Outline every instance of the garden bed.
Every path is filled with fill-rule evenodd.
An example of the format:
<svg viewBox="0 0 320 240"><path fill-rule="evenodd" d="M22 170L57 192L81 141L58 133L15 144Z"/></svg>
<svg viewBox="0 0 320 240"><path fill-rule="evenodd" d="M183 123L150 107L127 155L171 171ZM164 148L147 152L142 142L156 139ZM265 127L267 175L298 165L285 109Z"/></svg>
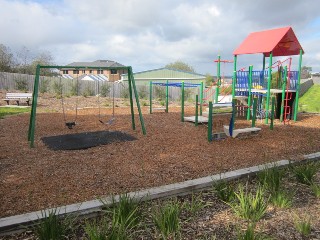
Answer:
<svg viewBox="0 0 320 240"><path fill-rule="evenodd" d="M130 109L119 103L116 109L116 119L113 125L102 125L99 121L97 108L79 110L76 127L70 130L64 126L63 116L59 107L59 99L49 98L39 98L39 105L37 117L35 141L35 148L30 149L27 140L29 114L21 114L0 119L1 129L0 184L0 217L4 217L94 199L104 195L118 194L178 182L283 159L300 160L302 155L320 151L320 116L314 115L299 115L299 121L286 126L276 122L273 132L267 126L257 120L257 126L263 129L257 136L240 139L228 139L211 142L207 141L207 128L204 124L196 127L192 124L180 122L180 107L170 108L168 114L160 113L148 114L148 107L143 108L147 136L142 134L138 116L136 118L137 131L132 131ZM96 131L122 131L138 139L128 142L116 142L83 150L57 151L49 150L40 138L73 133L95 132ZM222 131L221 123L228 124L228 119L214 119L215 131ZM102 109L102 117L107 120L111 117L112 108ZM242 120L236 120L236 128L250 126L249 122ZM94 106L95 98L87 98L86 104L78 107L87 107ZM186 116L193 114L194 108L187 108ZM75 115L67 115L68 119L73 120Z"/></svg>

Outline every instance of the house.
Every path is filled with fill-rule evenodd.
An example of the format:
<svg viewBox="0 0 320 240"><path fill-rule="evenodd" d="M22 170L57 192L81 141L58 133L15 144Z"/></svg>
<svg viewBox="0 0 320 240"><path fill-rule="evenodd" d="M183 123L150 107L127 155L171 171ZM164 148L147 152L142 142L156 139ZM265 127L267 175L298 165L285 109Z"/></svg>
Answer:
<svg viewBox="0 0 320 240"><path fill-rule="evenodd" d="M145 84L149 84L150 81L155 82L166 82L167 80L170 82L180 82L184 81L186 83L200 83L201 81L205 82L206 76L201 74L172 69L168 68L158 68L160 69L156 69L139 72L134 73L134 78L136 82L142 85ZM123 81L127 81L128 79L128 74L124 74L120 77Z"/></svg>
<svg viewBox="0 0 320 240"><path fill-rule="evenodd" d="M89 62L74 62L67 65L65 65L71 68L66 68L60 69L59 73L65 78L69 78L70 79L78 77L83 80L98 81L116 81L121 79L121 75L127 73L127 70L123 69L119 70L120 69L107 69L109 70L103 69L75 69L73 68L78 66L91 67L123 67L125 66L117 62L109 60L95 60L97 61Z"/></svg>

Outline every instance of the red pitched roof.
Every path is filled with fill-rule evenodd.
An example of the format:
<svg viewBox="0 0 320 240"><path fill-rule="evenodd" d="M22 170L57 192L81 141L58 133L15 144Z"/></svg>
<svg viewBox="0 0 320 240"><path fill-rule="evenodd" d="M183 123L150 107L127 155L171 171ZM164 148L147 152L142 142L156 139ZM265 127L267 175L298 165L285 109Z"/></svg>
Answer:
<svg viewBox="0 0 320 240"><path fill-rule="evenodd" d="M302 48L300 44L291 27L284 27L286 28L281 28L251 33L241 44L233 53L234 55L249 54L260 53L264 53L268 57L272 51L273 56L282 56L299 55L300 51Z"/></svg>

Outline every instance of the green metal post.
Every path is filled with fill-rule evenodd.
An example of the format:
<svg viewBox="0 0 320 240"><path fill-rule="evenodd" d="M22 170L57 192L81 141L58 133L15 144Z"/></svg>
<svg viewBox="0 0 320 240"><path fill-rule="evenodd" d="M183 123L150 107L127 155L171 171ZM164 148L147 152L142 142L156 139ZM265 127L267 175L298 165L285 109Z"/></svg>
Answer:
<svg viewBox="0 0 320 240"><path fill-rule="evenodd" d="M271 113L271 117L270 130L273 130L274 122L274 114L275 102L275 98L273 95L272 100Z"/></svg>
<svg viewBox="0 0 320 240"><path fill-rule="evenodd" d="M196 95L196 103L195 118L195 126L198 126L198 95Z"/></svg>
<svg viewBox="0 0 320 240"><path fill-rule="evenodd" d="M208 131L207 135L208 137L208 141L211 142L212 140L212 124L213 120L212 107L213 109L212 101L209 101L209 107L208 122Z"/></svg>
<svg viewBox="0 0 320 240"><path fill-rule="evenodd" d="M202 116L203 106L203 95L204 85L202 81L201 80L200 91L200 116Z"/></svg>
<svg viewBox="0 0 320 240"><path fill-rule="evenodd" d="M299 100L300 87L301 73L302 60L302 56L303 52L301 48L300 50L299 63L298 73L298 77L296 89L295 107L294 110L294 121L297 121L297 117Z"/></svg>
<svg viewBox="0 0 320 240"><path fill-rule="evenodd" d="M252 127L255 127L256 116L257 102L257 98L254 98L253 101L253 110L252 123Z"/></svg>
<svg viewBox="0 0 320 240"><path fill-rule="evenodd" d="M218 99L220 91L221 80L220 67L221 66L220 62L221 58L219 54L218 58L217 67L217 85L215 95L215 103L218 103Z"/></svg>
<svg viewBox="0 0 320 240"><path fill-rule="evenodd" d="M169 98L169 84L168 86L169 83L167 79L166 84L166 108L165 112L168 113Z"/></svg>
<svg viewBox="0 0 320 240"><path fill-rule="evenodd" d="M144 135L146 135L146 130L143 117L140 104L139 100L139 96L137 91L134 78L133 74L132 67L129 67L129 69L128 73L130 72L132 84L136 100L137 107L138 109L140 122L143 134ZM133 110L133 105L132 108Z"/></svg>
<svg viewBox="0 0 320 240"><path fill-rule="evenodd" d="M266 109L266 114L265 123L268 124L269 111L270 97L270 92L272 77L272 56L273 56L272 52L270 52L269 61L269 70L268 81L267 92Z"/></svg>
<svg viewBox="0 0 320 240"><path fill-rule="evenodd" d="M248 103L247 116L247 120L250 120L251 108L251 101L252 95L251 97L252 83L252 72L253 66L251 66L253 65L249 66L249 75L248 90Z"/></svg>
<svg viewBox="0 0 320 240"><path fill-rule="evenodd" d="M30 142L30 148L33 148L34 146L34 140L35 128L36 116L36 112L38 93L39 84L40 72L40 65L37 65L36 72L35 80L34 84L33 97L31 113L30 118L29 128L28 139Z"/></svg>
<svg viewBox="0 0 320 240"><path fill-rule="evenodd" d="M132 86L132 70L129 66L128 71L128 80L129 88L130 106L132 122L132 126L133 130L135 130L135 126L134 111L133 103Z"/></svg>
<svg viewBox="0 0 320 240"><path fill-rule="evenodd" d="M185 96L184 91L184 81L182 81L181 92L181 121L184 122L184 94Z"/></svg>
<svg viewBox="0 0 320 240"><path fill-rule="evenodd" d="M265 55L263 53L263 67L262 65L263 69L262 67L263 73L265 70Z"/></svg>
<svg viewBox="0 0 320 240"><path fill-rule="evenodd" d="M235 90L236 84L237 78L236 80L236 75L237 59L237 55L234 55L234 67L233 71L232 86L232 99L234 99L235 95Z"/></svg>
<svg viewBox="0 0 320 240"><path fill-rule="evenodd" d="M150 92L149 97L149 99L150 103L149 101L150 110L150 114L152 114L152 96L153 98L152 93L152 81L150 81L149 92Z"/></svg>
<svg viewBox="0 0 320 240"><path fill-rule="evenodd" d="M283 122L284 106L285 93L286 89L287 81L287 66L285 66L284 69L283 83L282 86L281 106L280 115L280 122Z"/></svg>

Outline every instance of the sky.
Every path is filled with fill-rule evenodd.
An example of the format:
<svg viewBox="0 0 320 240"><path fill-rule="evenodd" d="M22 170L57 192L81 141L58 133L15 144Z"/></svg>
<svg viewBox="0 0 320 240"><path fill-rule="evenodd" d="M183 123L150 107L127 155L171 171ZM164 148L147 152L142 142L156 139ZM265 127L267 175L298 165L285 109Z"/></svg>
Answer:
<svg viewBox="0 0 320 240"><path fill-rule="evenodd" d="M312 67L313 72L320 72L320 17L318 13L320 8L320 1L316 0L220 0L83 0L0 0L0 30L1 34L0 42L10 48L12 52L16 52L25 47L35 54L39 52L48 51L53 55L55 65L63 65L80 61L88 62L100 59L112 60L133 67L134 72L144 71L163 67L167 64L178 60L186 63L194 68L197 73L204 74L216 74L216 65L213 61L220 55L222 59L229 60L233 58L232 52L239 46L249 33L275 28L291 26L304 50L303 65ZM240 55L238 61L239 68L253 65L255 69L260 70L262 63L262 54ZM226 76L232 74L232 64L222 64L221 71ZM293 70L298 66L298 57L293 57Z"/></svg>

